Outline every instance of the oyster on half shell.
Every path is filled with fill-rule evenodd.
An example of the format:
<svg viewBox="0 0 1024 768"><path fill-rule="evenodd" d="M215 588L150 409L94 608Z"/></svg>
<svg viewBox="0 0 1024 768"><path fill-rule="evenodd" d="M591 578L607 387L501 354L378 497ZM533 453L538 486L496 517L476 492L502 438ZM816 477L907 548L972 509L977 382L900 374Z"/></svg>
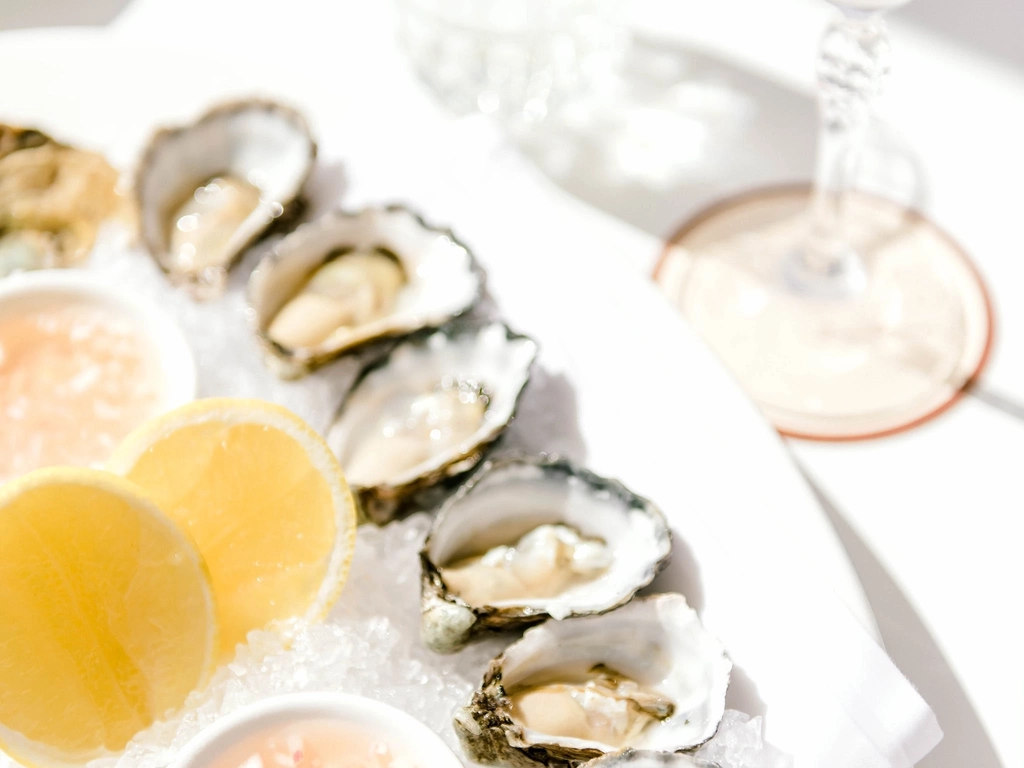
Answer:
<svg viewBox="0 0 1024 768"><path fill-rule="evenodd" d="M651 503L616 481L606 479L558 457L505 457L487 462L445 505L435 521L421 553L422 637L433 650L453 652L478 631L529 626L550 617L560 619L606 612L624 604L651 581L668 560L671 550L671 533L663 514Z"/></svg>
<svg viewBox="0 0 1024 768"><path fill-rule="evenodd" d="M364 370L343 402L326 438L338 458L365 516L381 525L396 516L416 493L437 482L461 474L477 464L485 450L511 422L537 352L535 341L513 332L501 322L458 321L435 331L424 331L402 340L389 352Z"/></svg>
<svg viewBox="0 0 1024 768"><path fill-rule="evenodd" d="M271 367L286 378L296 377L348 351L383 338L397 336L441 325L471 308L482 294L483 274L469 250L455 239L450 231L429 227L418 215L398 205L385 208L369 208L355 213L335 212L300 227L279 242L252 274L249 284L250 318Z"/></svg>
<svg viewBox="0 0 1024 768"><path fill-rule="evenodd" d="M124 197L118 192L119 174L100 154L64 145L38 130L0 125L0 277L16 271L73 266L84 260L92 249L101 223L125 212Z"/></svg>
<svg viewBox="0 0 1024 768"><path fill-rule="evenodd" d="M190 285L200 296L216 295L223 287L227 272L243 252L284 216L298 210L303 185L312 171L317 148L304 118L292 109L263 99L228 103L214 108L190 125L157 131L145 149L136 172L135 190L139 209L141 239L160 267L173 279Z"/></svg>
<svg viewBox="0 0 1024 768"><path fill-rule="evenodd" d="M721 643L704 628L681 594L665 594L637 599L614 612L565 621L549 621L531 629L492 662L470 704L456 712L453 724L468 755L477 762L531 768L541 765L574 765L628 748L672 753L697 747L713 736L724 714L725 698L732 666Z"/></svg>

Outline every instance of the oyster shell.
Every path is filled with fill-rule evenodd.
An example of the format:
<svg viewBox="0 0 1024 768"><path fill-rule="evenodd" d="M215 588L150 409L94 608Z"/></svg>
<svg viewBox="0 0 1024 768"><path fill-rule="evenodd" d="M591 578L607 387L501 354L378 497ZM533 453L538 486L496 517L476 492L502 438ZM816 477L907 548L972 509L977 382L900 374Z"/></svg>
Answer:
<svg viewBox="0 0 1024 768"><path fill-rule="evenodd" d="M344 400L326 438L339 459L365 517L382 524L392 519L415 493L440 480L463 473L477 464L485 448L494 441L513 419L519 397L528 380L538 347L532 339L515 333L501 322L484 323L459 321L436 331L418 333L398 343L390 352L364 370Z"/></svg>
<svg viewBox="0 0 1024 768"><path fill-rule="evenodd" d="M266 100L230 102L212 109L189 126L159 130L148 143L137 169L135 191L139 207L141 239L158 264L173 279L190 285L201 295L214 295L222 289L228 270L246 249L286 214L297 211L303 186L312 169L317 148L304 118L294 110Z"/></svg>
<svg viewBox="0 0 1024 768"><path fill-rule="evenodd" d="M491 663L481 687L468 706L456 712L453 724L468 755L477 762L531 768L541 765L573 765L627 748L671 752L695 748L714 735L723 715L731 665L720 642L703 627L681 594L663 594L635 600L614 612L565 621L550 621L533 628Z"/></svg>
<svg viewBox="0 0 1024 768"><path fill-rule="evenodd" d="M280 375L291 378L302 374L350 350L382 338L403 335L428 327L437 327L471 308L482 294L483 274L472 255L449 231L431 228L416 214L398 205L385 208L369 208L355 213L335 212L300 227L279 242L252 274L249 285L250 318L270 364Z"/></svg>
<svg viewBox="0 0 1024 768"><path fill-rule="evenodd" d="M509 457L489 461L446 503L434 523L421 553L422 636L432 649L443 652L454 651L478 631L531 625L550 617L558 619L606 612L627 603L638 591L651 582L670 557L671 533L663 514L649 501L638 496L616 481L606 479L557 457L534 457Z"/></svg>
<svg viewBox="0 0 1024 768"><path fill-rule="evenodd" d="M119 213L123 206L123 199L117 192L119 175L101 155L61 144L38 130L0 125L0 277L15 271L72 266L84 260L92 248L101 223Z"/></svg>

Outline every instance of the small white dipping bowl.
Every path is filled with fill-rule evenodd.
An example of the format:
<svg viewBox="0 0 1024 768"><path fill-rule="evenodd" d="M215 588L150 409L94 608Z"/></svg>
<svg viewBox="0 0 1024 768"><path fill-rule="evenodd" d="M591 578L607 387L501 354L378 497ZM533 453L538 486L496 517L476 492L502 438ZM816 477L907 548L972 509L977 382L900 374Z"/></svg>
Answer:
<svg viewBox="0 0 1024 768"><path fill-rule="evenodd" d="M170 768L210 768L225 751L245 739L299 721L313 719L337 720L341 724L364 726L383 740L397 752L405 752L414 756L418 768L462 768L462 763L437 734L411 716L395 708L370 699L346 694L311 692L276 696L241 709L220 719L203 731L184 747L171 764Z"/></svg>
<svg viewBox="0 0 1024 768"><path fill-rule="evenodd" d="M182 333L175 323L153 303L147 303L105 281L97 274L80 269L51 269L14 274L0 279L0 316L73 301L105 307L131 320L139 336L155 350L159 370L154 373L162 378L163 398L156 412L170 410L193 400L196 394L196 367L191 351Z"/></svg>

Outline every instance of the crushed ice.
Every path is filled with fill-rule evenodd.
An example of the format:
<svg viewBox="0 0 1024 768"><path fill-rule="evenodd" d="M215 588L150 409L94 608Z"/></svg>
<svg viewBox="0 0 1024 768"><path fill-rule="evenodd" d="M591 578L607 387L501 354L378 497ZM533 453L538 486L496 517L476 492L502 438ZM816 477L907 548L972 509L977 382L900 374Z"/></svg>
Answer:
<svg viewBox="0 0 1024 768"><path fill-rule="evenodd" d="M793 762L792 758L764 741L762 737L762 723L760 717L751 718L746 714L733 710L727 710L715 736L697 751L696 757L723 768L792 768Z"/></svg>

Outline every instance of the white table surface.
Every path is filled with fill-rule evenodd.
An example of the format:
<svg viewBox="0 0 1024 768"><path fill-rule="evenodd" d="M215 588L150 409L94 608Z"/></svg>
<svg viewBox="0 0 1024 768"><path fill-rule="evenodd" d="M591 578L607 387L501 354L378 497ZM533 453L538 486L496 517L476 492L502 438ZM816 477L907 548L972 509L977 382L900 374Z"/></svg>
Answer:
<svg viewBox="0 0 1024 768"><path fill-rule="evenodd" d="M923 427L896 437L854 444L790 443L795 457L818 492L862 579L887 651L933 707L947 736L921 764L927 768L1024 767L1024 613L1019 596L1024 579L1024 559L1016 553L1024 534L1024 490L1019 479L1024 453L1024 304L1015 298L1024 284L1024 230L1017 223L1024 215L1024 76L898 21L893 21L894 74L880 106L875 142L890 162L868 164L869 182L905 195L943 224L974 255L994 295L997 317L996 347L979 393ZM754 183L806 178L813 153L812 69L816 40L829 11L814 0L717 0L713 3L633 0L630 19L645 48L660 50L661 76L721 89L741 117L716 115L723 125L698 159L679 157L670 178L641 165L630 178L609 176L600 161L624 150L657 153L666 129L687 128L686 118L644 128L631 125L584 142L591 155L565 159L557 126L524 145L538 168L530 171L535 193L602 228L607 245L638 271L648 273L659 250L660 237L704 203ZM323 65L349 32L379 36L381 46L391 46L384 4L301 1L269 4L232 0L133 0L109 26L114 33L217 44L226 34L276 55ZM449 149L494 158L496 150L486 139L475 143L473 126L453 124ZM654 96L646 108L664 108Z"/></svg>

